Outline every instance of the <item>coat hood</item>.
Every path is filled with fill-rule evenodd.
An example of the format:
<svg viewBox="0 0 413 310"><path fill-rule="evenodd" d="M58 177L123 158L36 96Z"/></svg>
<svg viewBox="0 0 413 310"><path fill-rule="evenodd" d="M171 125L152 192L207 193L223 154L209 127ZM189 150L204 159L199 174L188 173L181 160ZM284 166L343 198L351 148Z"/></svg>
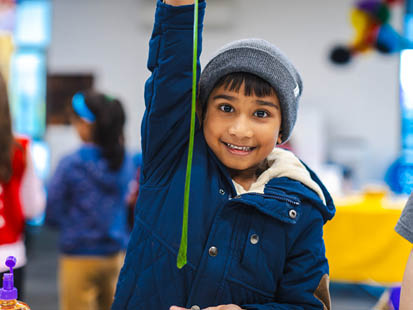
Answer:
<svg viewBox="0 0 413 310"><path fill-rule="evenodd" d="M268 167L251 186L250 189L246 190L239 184L234 181L233 182L238 195L246 193L259 193L263 194L266 186L269 182L273 183L277 183L276 179L285 178L298 182L305 186L310 191L302 191L293 186L288 184L292 182L282 182L282 188L290 192L295 193L299 196L304 196L312 201L322 213L325 221L329 220L334 216L335 210L334 204L330 195L325 187L313 171L310 169L291 152L281 148L275 147L267 158Z"/></svg>

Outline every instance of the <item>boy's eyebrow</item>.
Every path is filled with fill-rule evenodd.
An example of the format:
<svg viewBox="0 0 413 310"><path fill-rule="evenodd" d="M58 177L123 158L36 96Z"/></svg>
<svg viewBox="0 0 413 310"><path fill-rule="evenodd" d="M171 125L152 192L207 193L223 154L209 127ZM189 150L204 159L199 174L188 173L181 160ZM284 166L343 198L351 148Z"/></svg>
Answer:
<svg viewBox="0 0 413 310"><path fill-rule="evenodd" d="M279 105L275 104L275 103L263 100L256 100L256 104L257 103L260 105L264 106L268 106L273 107L277 109L280 109Z"/></svg>
<svg viewBox="0 0 413 310"><path fill-rule="evenodd" d="M215 96L214 95L213 100L219 99L223 99L231 101L234 101L236 98L232 96L221 94Z"/></svg>
<svg viewBox="0 0 413 310"><path fill-rule="evenodd" d="M263 100L258 99L258 100L254 101L258 104L262 106L268 106L273 107L277 109L280 109L279 105L269 101ZM220 99L224 99L230 101L235 101L236 99L237 98L229 95L221 94L219 94L215 96L214 95L213 100Z"/></svg>

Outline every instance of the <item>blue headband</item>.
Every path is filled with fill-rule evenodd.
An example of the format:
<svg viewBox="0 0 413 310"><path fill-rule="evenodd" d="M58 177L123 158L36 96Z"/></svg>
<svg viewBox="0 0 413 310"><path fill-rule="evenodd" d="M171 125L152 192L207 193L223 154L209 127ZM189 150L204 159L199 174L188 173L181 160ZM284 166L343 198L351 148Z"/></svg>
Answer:
<svg viewBox="0 0 413 310"><path fill-rule="evenodd" d="M86 121L90 123L94 122L96 120L95 116L86 105L84 96L80 93L77 93L73 96L72 101L72 105L74 110L77 115Z"/></svg>

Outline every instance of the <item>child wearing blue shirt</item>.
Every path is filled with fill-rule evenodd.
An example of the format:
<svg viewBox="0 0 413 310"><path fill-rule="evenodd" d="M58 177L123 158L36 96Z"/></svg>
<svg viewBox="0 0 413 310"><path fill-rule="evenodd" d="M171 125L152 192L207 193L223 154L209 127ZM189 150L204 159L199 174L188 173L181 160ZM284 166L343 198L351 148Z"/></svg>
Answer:
<svg viewBox="0 0 413 310"><path fill-rule="evenodd" d="M198 111L198 124L195 137L189 208L188 263L180 270L175 265L180 242L191 102L193 14L193 0L167 0L158 2L149 53L148 68L152 73L145 86L145 98L146 110L142 124L142 144L143 162L141 171L140 190L135 217L135 223L124 264L118 281L113 310L140 309L150 310L185 309L193 307L227 310L246 309L329 309L328 267L322 235L324 223L333 217L335 210L331 197L316 175L291 153L276 146L288 140L296 120L297 104L302 92L301 78L292 64L277 48L264 40L250 39L233 42L222 48L203 70L199 82ZM205 3L200 1L199 24L200 46Z"/></svg>
<svg viewBox="0 0 413 310"><path fill-rule="evenodd" d="M124 258L124 254L129 236L126 199L129 185L135 176L132 158L126 154L123 139L123 129L125 122L125 114L120 101L100 93L90 91L75 94L72 101L73 112L72 122L83 143L76 151L62 158L49 182L45 223L59 230L59 287L60 309L82 309L101 310L110 309L112 302L118 275Z"/></svg>

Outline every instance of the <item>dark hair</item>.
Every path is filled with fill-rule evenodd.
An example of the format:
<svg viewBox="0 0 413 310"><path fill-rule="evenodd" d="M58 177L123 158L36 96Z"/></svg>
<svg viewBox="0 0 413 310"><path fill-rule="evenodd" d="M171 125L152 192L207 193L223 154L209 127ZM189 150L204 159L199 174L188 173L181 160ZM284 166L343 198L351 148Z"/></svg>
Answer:
<svg viewBox="0 0 413 310"><path fill-rule="evenodd" d="M96 119L92 135L92 139L102 150L102 155L109 163L109 168L112 170L118 170L121 166L123 162L125 153L123 128L125 123L125 114L121 102L117 99L109 97L103 94L90 91L83 93L86 105L94 115Z"/></svg>
<svg viewBox="0 0 413 310"><path fill-rule="evenodd" d="M0 73L0 147L0 182L7 182L12 174L12 149L14 142L12 131L11 118L9 106L7 87L4 79Z"/></svg>
<svg viewBox="0 0 413 310"><path fill-rule="evenodd" d="M239 91L242 85L244 85L244 95L249 96L254 95L258 97L263 97L272 95L276 95L274 88L265 80L256 75L246 72L234 72L223 76L218 81L214 86L213 90L222 86L226 89L232 91ZM204 119L207 108L207 103L209 96L208 96L205 102L199 102L198 110L203 113L201 119Z"/></svg>

